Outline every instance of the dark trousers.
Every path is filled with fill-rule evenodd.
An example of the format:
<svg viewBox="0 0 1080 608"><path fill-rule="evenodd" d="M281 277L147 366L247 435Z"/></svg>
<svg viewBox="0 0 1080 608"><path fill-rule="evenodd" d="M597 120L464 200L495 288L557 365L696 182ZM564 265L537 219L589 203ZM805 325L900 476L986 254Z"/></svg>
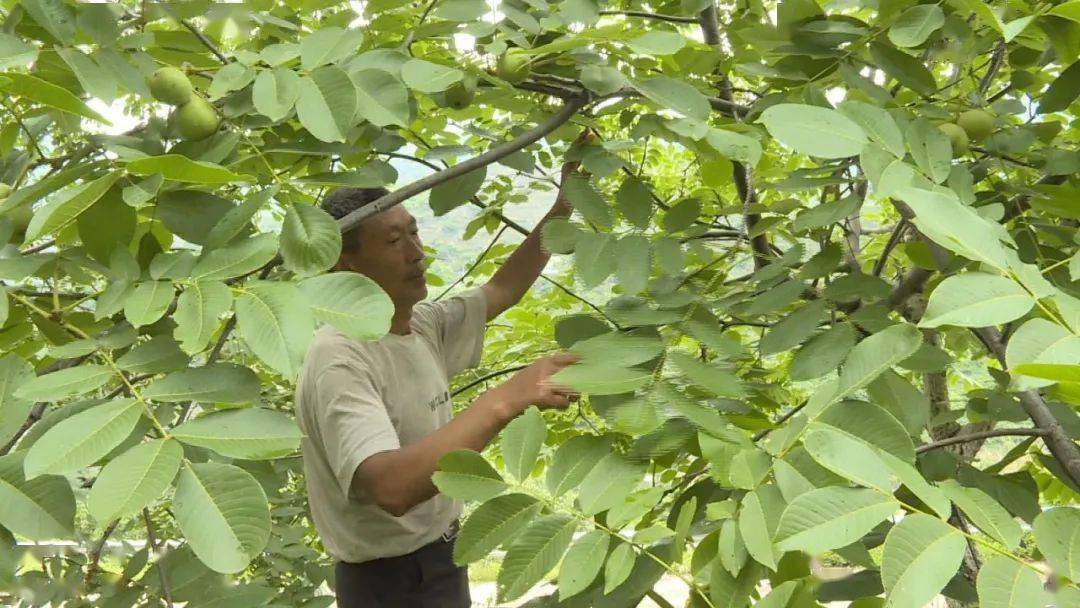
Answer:
<svg viewBox="0 0 1080 608"><path fill-rule="evenodd" d="M336 562L335 573L337 608L470 608L471 602L466 568L456 566L452 559L454 540L437 540L409 554L359 563Z"/></svg>

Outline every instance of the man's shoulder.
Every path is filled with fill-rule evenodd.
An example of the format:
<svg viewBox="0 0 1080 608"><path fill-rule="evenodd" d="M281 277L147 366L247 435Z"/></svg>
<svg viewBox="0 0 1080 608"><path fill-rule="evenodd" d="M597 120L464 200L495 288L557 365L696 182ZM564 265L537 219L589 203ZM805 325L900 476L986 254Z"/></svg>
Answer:
<svg viewBox="0 0 1080 608"><path fill-rule="evenodd" d="M370 362L372 350L377 347L377 342L368 342L356 340L329 324L325 324L317 329L307 351L306 360L322 368L330 364L341 361L349 361L362 364L366 364Z"/></svg>

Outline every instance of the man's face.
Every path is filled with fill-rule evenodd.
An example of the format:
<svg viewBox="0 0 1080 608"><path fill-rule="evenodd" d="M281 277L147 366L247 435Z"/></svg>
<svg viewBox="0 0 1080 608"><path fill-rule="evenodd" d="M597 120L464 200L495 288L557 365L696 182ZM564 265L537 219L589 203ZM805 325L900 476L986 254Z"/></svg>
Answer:
<svg viewBox="0 0 1080 608"><path fill-rule="evenodd" d="M365 219L359 230L359 249L342 255L342 264L347 269L362 273L378 283L396 304L410 306L424 299L427 295L425 276L425 255L418 231L416 219L403 207L399 205Z"/></svg>

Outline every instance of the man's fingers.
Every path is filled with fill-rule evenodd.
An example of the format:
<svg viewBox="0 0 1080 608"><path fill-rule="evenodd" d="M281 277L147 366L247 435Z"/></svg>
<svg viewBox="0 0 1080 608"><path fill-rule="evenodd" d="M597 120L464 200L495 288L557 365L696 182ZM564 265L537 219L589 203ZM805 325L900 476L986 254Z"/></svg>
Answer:
<svg viewBox="0 0 1080 608"><path fill-rule="evenodd" d="M562 352L551 356L551 361L560 368L566 367L580 361L580 356L567 352Z"/></svg>

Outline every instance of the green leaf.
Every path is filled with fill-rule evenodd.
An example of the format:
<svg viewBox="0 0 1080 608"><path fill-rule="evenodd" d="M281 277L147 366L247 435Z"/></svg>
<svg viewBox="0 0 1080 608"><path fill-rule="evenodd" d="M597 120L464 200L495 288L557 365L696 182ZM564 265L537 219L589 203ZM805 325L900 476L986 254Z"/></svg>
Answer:
<svg viewBox="0 0 1080 608"><path fill-rule="evenodd" d="M15 396L15 390L34 377L34 371L32 366L17 355L9 353L0 358L0 445L6 445L19 431L25 423L33 405L32 400Z"/></svg>
<svg viewBox="0 0 1080 608"><path fill-rule="evenodd" d="M236 174L215 163L193 160L178 154L165 154L167 155L145 157L128 162L126 166L128 172L138 175L146 175L161 174L165 179L182 182L213 185L252 180L250 176Z"/></svg>
<svg viewBox="0 0 1080 608"><path fill-rule="evenodd" d="M915 464L915 453L912 441L903 425L889 412L875 405L859 401L843 401L829 407L814 421L813 425L826 425L863 442L869 446L886 452L910 464Z"/></svg>
<svg viewBox="0 0 1080 608"><path fill-rule="evenodd" d="M873 448L862 442L836 430L823 426L812 429L803 439L803 445L813 459L827 469L858 484L886 493L892 494L893 484L889 470Z"/></svg>
<svg viewBox="0 0 1080 608"><path fill-rule="evenodd" d="M614 244L614 251L617 261L615 273L619 284L622 288L624 293L632 295L642 292L647 287L652 265L650 243L647 237L639 235L629 235L621 238Z"/></svg>
<svg viewBox="0 0 1080 608"><path fill-rule="evenodd" d="M987 558L979 570L976 584L980 608L1025 608L1046 605L1049 599L1043 587L1043 582L1036 571L1010 558L994 555Z"/></svg>
<svg viewBox="0 0 1080 608"><path fill-rule="evenodd" d="M884 544L881 566L881 576L886 592L885 608L922 608L936 596L958 570L966 547L965 539L956 529L933 517L918 513L908 515L889 531Z"/></svg>
<svg viewBox="0 0 1080 608"><path fill-rule="evenodd" d="M1036 302L1020 285L1009 279L993 274L978 272L968 272L963 274L951 276L938 285L931 294L923 317L918 326L931 328L946 325L965 327L982 327L1002 324L1016 319L1027 313Z"/></svg>
<svg viewBox="0 0 1080 608"><path fill-rule="evenodd" d="M645 476L645 464L632 462L618 454L610 453L605 456L586 474L579 487L578 503L585 515L592 515L608 509L622 502L627 495L634 490Z"/></svg>
<svg viewBox="0 0 1080 608"><path fill-rule="evenodd" d="M647 185L635 176L627 176L616 193L616 206L622 216L635 226L644 229L649 227L653 209L653 201Z"/></svg>
<svg viewBox="0 0 1080 608"><path fill-rule="evenodd" d="M355 54L360 47L364 37L363 30L356 28L345 29L340 27L331 26L318 29L304 37L300 42L301 65L306 70L311 71L323 65L335 62Z"/></svg>
<svg viewBox="0 0 1080 608"><path fill-rule="evenodd" d="M907 130L907 138L912 157L919 168L936 183L942 183L947 179L952 169L953 150L949 137L943 131L924 119L917 119L911 123Z"/></svg>
<svg viewBox="0 0 1080 608"><path fill-rule="evenodd" d="M1045 319L1035 318L1026 322L1009 337L1006 349L1006 367L1012 371L1017 371L1018 366L1028 363L1047 364L1062 364L1066 366L1080 360L1080 337L1061 326ZM1018 377L1013 379L1013 387L1019 390L1042 387L1053 383L1044 379L1037 380L1030 377ZM1080 378L1074 374L1070 380L1067 375L1061 379L1064 381L1080 382Z"/></svg>
<svg viewBox="0 0 1080 608"><path fill-rule="evenodd" d="M671 55L677 52L685 46L687 40L680 34L676 32L658 30L648 31L625 42L635 53L657 56Z"/></svg>
<svg viewBox="0 0 1080 608"><path fill-rule="evenodd" d="M102 386L111 378L113 373L111 369L103 365L95 364L84 364L78 366L38 376L21 385L14 393L17 398L38 401L57 401L67 397L92 391Z"/></svg>
<svg viewBox="0 0 1080 608"><path fill-rule="evenodd" d="M302 277L318 274L332 267L338 260L342 244L341 232L335 219L328 213L320 208L309 205L291 205L286 213L281 232L280 249L284 264L287 269Z"/></svg>
<svg viewBox="0 0 1080 608"><path fill-rule="evenodd" d="M479 453L471 450L454 450L444 455L439 461L439 467L431 479L443 494L460 500L485 501L502 493L507 487L501 476Z"/></svg>
<svg viewBox="0 0 1080 608"><path fill-rule="evenodd" d="M124 302L124 310L125 318L135 327L139 327L152 324L162 317L172 302L174 294L174 289L171 281L144 281L137 284L134 290Z"/></svg>
<svg viewBox="0 0 1080 608"><path fill-rule="evenodd" d="M1059 75L1042 94L1037 112L1043 114L1062 111L1068 108L1080 95L1080 61L1076 61L1063 71Z"/></svg>
<svg viewBox="0 0 1080 608"><path fill-rule="evenodd" d="M744 393L744 389L738 377L731 372L714 364L707 364L683 352L672 351L668 355L668 360L696 385L706 389L718 396L727 397L741 397Z"/></svg>
<svg viewBox="0 0 1080 608"><path fill-rule="evenodd" d="M865 387L888 369L906 359L916 352L922 343L922 333L913 326L906 324L896 324L876 333L863 340L852 349L845 360L839 378L838 393L833 397L838 399Z"/></svg>
<svg viewBox="0 0 1080 608"><path fill-rule="evenodd" d="M358 104L357 88L346 72L337 66L322 66L301 79L298 99L295 103L298 118L305 129L321 141L328 142L344 142L349 129L353 126Z"/></svg>
<svg viewBox="0 0 1080 608"><path fill-rule="evenodd" d="M438 5L434 12L435 15L443 19L459 22L469 22L477 20L490 10L487 4L481 0L446 0Z"/></svg>
<svg viewBox="0 0 1080 608"><path fill-rule="evenodd" d="M231 245L218 249L204 251L192 271L191 275L192 281L205 280L222 280L250 273L262 267L275 257L278 247L277 236L271 233L264 233L251 238L242 239Z"/></svg>
<svg viewBox="0 0 1080 608"><path fill-rule="evenodd" d="M627 542L619 542L608 557L604 569L604 594L608 594L625 581L632 571L636 556L633 546Z"/></svg>
<svg viewBox="0 0 1080 608"><path fill-rule="evenodd" d="M902 159L905 153L904 139L899 127L890 114L882 108L868 103L849 99L838 105L837 110L859 125L869 138L878 143L894 156Z"/></svg>
<svg viewBox="0 0 1080 608"><path fill-rule="evenodd" d="M435 93L444 91L455 83L462 80L464 73L458 69L430 62L420 59L410 59L402 65L401 74L402 79L409 88L425 93Z"/></svg>
<svg viewBox="0 0 1080 608"><path fill-rule="evenodd" d="M74 39L76 32L76 21L69 6L61 0L24 0L21 4L37 24L44 28L54 38L64 44L70 44Z"/></svg>
<svg viewBox="0 0 1080 608"><path fill-rule="evenodd" d="M263 70L257 75L252 91L252 99L255 109L275 122L282 120L290 113L299 99L302 81L300 77L291 69L279 67L271 70Z"/></svg>
<svg viewBox="0 0 1080 608"><path fill-rule="evenodd" d="M803 381L821 377L838 368L856 343L856 331L850 323L840 323L813 338L807 342L795 353L788 371L790 376L794 380Z"/></svg>
<svg viewBox="0 0 1080 608"><path fill-rule="evenodd" d="M353 272L334 272L304 280L298 286L310 304L312 312L317 320L328 323L354 339L362 341L376 340L386 335L389 330L394 307L388 295L374 281L363 275Z"/></svg>
<svg viewBox="0 0 1080 608"><path fill-rule="evenodd" d="M259 400L260 386L259 379L250 369L236 364L217 362L205 366L184 369L154 381L143 390L142 395L146 398L158 401L169 402L195 401L237 403L250 402Z"/></svg>
<svg viewBox="0 0 1080 608"><path fill-rule="evenodd" d="M301 435L296 423L284 413L262 408L246 408L209 414L181 424L171 431L172 436L185 444L204 447L231 458L254 460L274 459L294 452L298 447Z"/></svg>
<svg viewBox="0 0 1080 608"><path fill-rule="evenodd" d="M409 93L404 84L392 75L382 70L361 70L350 74L355 84L356 95L358 100L358 112L360 117L377 126L384 127L392 125L407 127L410 119L409 103Z"/></svg>
<svg viewBox="0 0 1080 608"><path fill-rule="evenodd" d="M780 556L773 544L773 539L786 504L777 487L771 484L748 493L743 499L738 520L739 530L748 553L753 559L775 571Z"/></svg>
<svg viewBox="0 0 1080 608"><path fill-rule="evenodd" d="M121 172L112 172L94 180L65 191L62 195L36 210L26 230L26 242L31 242L45 235L54 234L68 226L103 196L121 176Z"/></svg>
<svg viewBox="0 0 1080 608"><path fill-rule="evenodd" d="M915 467L886 452L878 451L878 455L897 479L921 501L942 518L947 518L951 516L952 510L951 502L939 488L929 483Z"/></svg>
<svg viewBox="0 0 1080 608"><path fill-rule="evenodd" d="M463 525L455 541L453 558L456 564L463 565L482 559L496 548L515 536L530 522L535 519L542 506L536 499L528 495L515 493L496 497L483 503L473 511Z"/></svg>
<svg viewBox="0 0 1080 608"><path fill-rule="evenodd" d="M632 86L647 98L660 106L673 110L686 117L703 121L707 120L711 112L711 108L709 102L703 94L691 85L683 81L666 76L656 76L647 80L631 82Z"/></svg>
<svg viewBox="0 0 1080 608"><path fill-rule="evenodd" d="M149 340L135 346L116 361L117 367L125 371L135 374L153 374L172 371L186 367L190 357L182 351L174 340L168 336L156 336Z"/></svg>
<svg viewBox="0 0 1080 608"><path fill-rule="evenodd" d="M931 72L916 58L893 47L880 42L872 42L870 46L870 53L875 65L897 80L901 84L916 92L927 96L932 95L937 88L937 84Z"/></svg>
<svg viewBox="0 0 1080 608"><path fill-rule="evenodd" d="M558 578L559 599L563 601L583 591L590 586L603 566L610 542L609 534L605 531L598 529L594 529L579 538L568 550L561 565Z"/></svg>
<svg viewBox="0 0 1080 608"><path fill-rule="evenodd" d="M535 520L516 539L508 550L500 568L497 580L498 595L501 602L513 601L529 590L557 565L570 543L578 521L569 516L561 514L550 514Z"/></svg>
<svg viewBox="0 0 1080 608"><path fill-rule="evenodd" d="M73 493L67 478L54 475L44 475L28 481L24 475L24 459L27 453L21 450L0 457L0 524L9 531L31 540L49 540L72 537L76 507Z"/></svg>
<svg viewBox="0 0 1080 608"><path fill-rule="evenodd" d="M777 543L776 547L780 552L795 551L804 551L811 554L819 554L829 550L843 547L858 541L883 521L895 514L899 509L898 503L890 497L873 490L836 487L826 487L813 490L797 497L786 507L781 517L776 536Z"/></svg>
<svg viewBox="0 0 1080 608"><path fill-rule="evenodd" d="M576 435L571 437L558 447L546 472L546 486L553 497L557 497L578 486L597 463L605 456L610 453L610 443L598 437L590 435Z"/></svg>
<svg viewBox="0 0 1080 608"><path fill-rule="evenodd" d="M133 399L117 399L91 408L63 420L50 429L28 449L24 465L27 479L32 479L43 474L64 474L89 466L110 452L131 433L142 414L142 404Z"/></svg>
<svg viewBox="0 0 1080 608"><path fill-rule="evenodd" d="M185 250L166 251L154 256L149 268L149 274L152 279L165 279L182 280L188 278L197 260L193 252Z"/></svg>
<svg viewBox="0 0 1080 608"><path fill-rule="evenodd" d="M577 342L568 350L572 353L577 355L586 363L604 364L621 367L628 367L653 360L664 351L664 343L656 337L638 335L634 335L622 332L611 332L602 334Z"/></svg>
<svg viewBox="0 0 1080 608"><path fill-rule="evenodd" d="M265 547L270 537L271 523L267 497L261 486L249 473L233 465L213 463L186 463L180 473L173 502L174 517L190 546L202 562L217 572L230 573L241 572Z"/></svg>
<svg viewBox="0 0 1080 608"><path fill-rule="evenodd" d="M5 33L0 33L0 70L6 70L9 68L26 68L35 62L38 56L38 52L37 48L27 43L16 36Z"/></svg>
<svg viewBox="0 0 1080 608"><path fill-rule="evenodd" d="M741 162L753 167L757 165L761 158L762 148L758 140L743 134L716 128L710 128L704 140L722 156L733 161Z"/></svg>
<svg viewBox="0 0 1080 608"><path fill-rule="evenodd" d="M185 353L194 354L204 349L220 324L220 317L232 307L233 297L231 291L224 282L203 279L188 283L178 299L175 313L172 318L177 323L173 335Z"/></svg>
<svg viewBox="0 0 1080 608"><path fill-rule="evenodd" d="M137 445L112 460L102 469L87 498L87 507L91 516L101 526L117 518L126 517L134 514L161 496L172 483L181 464L183 450L180 444L172 439L155 439Z"/></svg>
<svg viewBox="0 0 1080 608"><path fill-rule="evenodd" d="M604 233L584 232L579 236L574 253L574 264L580 276L583 285L590 288L599 285L616 270L616 262L613 256L613 252L616 241L612 235Z"/></svg>
<svg viewBox="0 0 1080 608"><path fill-rule="evenodd" d="M551 377L552 382L569 387L579 392L594 395L607 395L631 392L643 386L652 380L651 371L634 368L619 367L602 363L579 362L559 371Z"/></svg>
<svg viewBox="0 0 1080 608"><path fill-rule="evenodd" d="M870 401L883 408L900 421L910 436L918 436L929 421L931 407L927 397L907 380L895 372L890 370L885 372L867 386Z"/></svg>
<svg viewBox="0 0 1080 608"><path fill-rule="evenodd" d="M1076 383L1080 382L1080 365L1068 364L1028 363L1018 365L1013 371L1017 373L1036 378L1044 379L1053 382Z"/></svg>
<svg viewBox="0 0 1080 608"><path fill-rule="evenodd" d="M440 216L465 203L475 196L482 186L486 177L487 167L482 167L460 176L439 184L433 188L429 194L429 204L436 215Z"/></svg>
<svg viewBox="0 0 1080 608"><path fill-rule="evenodd" d="M1036 544L1053 570L1061 575L1073 580L1080 580L1080 510L1068 507L1056 507L1039 513L1033 524L1033 531Z"/></svg>
<svg viewBox="0 0 1080 608"><path fill-rule="evenodd" d="M216 72L207 91L209 99L213 101L220 99L230 93L244 88L252 82L256 75L254 68L235 61L224 66Z"/></svg>
<svg viewBox="0 0 1080 608"><path fill-rule="evenodd" d="M1008 511L987 494L976 488L962 486L954 480L946 480L939 485L947 497L957 505L980 530L999 541L1011 551L1015 551L1023 534L1020 526Z"/></svg>
<svg viewBox="0 0 1080 608"><path fill-rule="evenodd" d="M613 224L613 216L608 202L593 183L589 177L577 174L571 174L564 182L562 186L563 195L586 220L603 228L611 228Z"/></svg>
<svg viewBox="0 0 1080 608"><path fill-rule="evenodd" d="M772 105L764 111L759 119L766 127L772 136L785 145L801 153L822 158L840 158L856 156L860 153L867 140L865 135L857 123L833 109L801 104L785 104Z"/></svg>
<svg viewBox="0 0 1080 608"><path fill-rule="evenodd" d="M56 48L56 52L72 71L78 80L80 85L91 97L95 97L110 104L116 97L117 87L116 82L109 72L84 53L76 49L68 48Z"/></svg>
<svg viewBox="0 0 1080 608"><path fill-rule="evenodd" d="M814 331L825 316L826 304L825 300L817 300L807 304L789 315L773 326L760 341L759 346L762 355L768 355L786 351L804 342Z"/></svg>
<svg viewBox="0 0 1080 608"><path fill-rule="evenodd" d="M250 350L269 366L287 378L294 378L299 370L305 352L314 332L314 319L305 299L294 284L275 281L255 281L247 284L245 290L236 300L237 332Z"/></svg>
<svg viewBox="0 0 1080 608"><path fill-rule="evenodd" d="M538 408L533 406L509 423L501 433L501 448L504 462L507 470L519 481L524 481L529 477L547 435L547 427L543 417Z"/></svg>
<svg viewBox="0 0 1080 608"><path fill-rule="evenodd" d="M3 74L3 79L0 79L0 89L7 91L11 96L19 97L69 113L96 121L105 125L112 125L109 121L89 107L71 92L64 88L28 74L8 71Z"/></svg>
<svg viewBox="0 0 1080 608"><path fill-rule="evenodd" d="M911 7L905 11L893 22L889 29L888 38L894 45L902 47L914 47L923 44L931 35L945 24L944 11L936 4L924 4Z"/></svg>
<svg viewBox="0 0 1080 608"><path fill-rule="evenodd" d="M1009 267L1008 255L1001 241L1010 238L1007 232L1002 235L1003 227L985 219L968 206L962 204L956 195L950 191L944 192L938 190L932 191L915 187L906 187L897 192L896 196L908 204L915 213L914 223L921 232L943 247L969 259L982 262L1005 272Z"/></svg>

